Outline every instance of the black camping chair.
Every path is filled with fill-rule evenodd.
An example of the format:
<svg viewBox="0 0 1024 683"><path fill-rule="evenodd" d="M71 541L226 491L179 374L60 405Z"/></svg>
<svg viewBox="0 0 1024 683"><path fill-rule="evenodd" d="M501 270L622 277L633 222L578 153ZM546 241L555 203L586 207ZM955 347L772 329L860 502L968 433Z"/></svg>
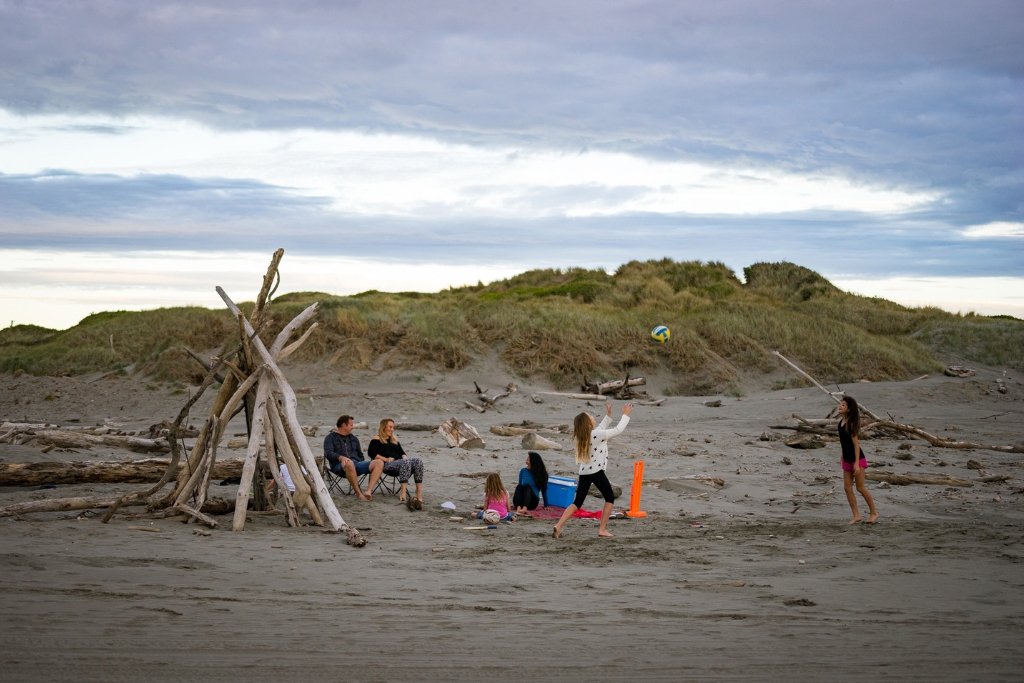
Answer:
<svg viewBox="0 0 1024 683"><path fill-rule="evenodd" d="M324 458L321 465L322 476L330 494L334 496L337 492L345 496L354 494L351 485L345 476L336 474L331 470L328 459ZM397 495L399 489L396 477L383 473L374 488L373 493L378 493L382 491L390 495ZM357 483L362 489L369 475L362 474L357 476Z"/></svg>

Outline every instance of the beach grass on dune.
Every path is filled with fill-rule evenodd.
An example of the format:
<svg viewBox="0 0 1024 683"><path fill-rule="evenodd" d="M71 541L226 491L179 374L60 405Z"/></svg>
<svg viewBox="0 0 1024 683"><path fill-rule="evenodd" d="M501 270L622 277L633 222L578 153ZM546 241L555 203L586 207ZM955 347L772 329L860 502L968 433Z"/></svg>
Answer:
<svg viewBox="0 0 1024 683"><path fill-rule="evenodd" d="M745 283L721 263L679 262L664 260L626 263L614 273L587 269L535 270L501 281L428 294L367 292L345 297L313 292L286 294L274 300L264 339L272 339L286 322L312 302L319 302L318 327L295 358L307 362L325 361L338 369L376 370L422 366L445 370L462 370L483 354L495 353L516 375L546 379L558 387L569 387L584 378L605 378L663 368L673 374L668 393L697 394L727 391L771 373L779 364L770 352L775 349L798 361L824 381L897 380L939 370L944 362L959 360L1024 369L1024 320L949 313L936 308L907 308L886 300L845 294L812 270L787 263L759 263L745 269ZM131 370L163 380L198 381L202 369L181 350L182 344L198 351L218 348L237 332L237 324L226 311L184 307L135 312L96 313L64 332L24 324L0 331L0 370L52 375ZM665 345L653 344L648 333L655 325L668 325L672 339Z"/></svg>

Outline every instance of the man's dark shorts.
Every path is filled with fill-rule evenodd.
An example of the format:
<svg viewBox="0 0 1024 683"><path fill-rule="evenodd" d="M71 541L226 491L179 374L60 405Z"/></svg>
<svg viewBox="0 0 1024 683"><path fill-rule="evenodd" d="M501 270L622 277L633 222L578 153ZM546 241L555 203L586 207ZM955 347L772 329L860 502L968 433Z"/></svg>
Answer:
<svg viewBox="0 0 1024 683"><path fill-rule="evenodd" d="M364 460L362 461L352 461L357 475L362 475L370 473L370 460ZM332 470L336 474L341 475L345 474L340 459L338 463Z"/></svg>

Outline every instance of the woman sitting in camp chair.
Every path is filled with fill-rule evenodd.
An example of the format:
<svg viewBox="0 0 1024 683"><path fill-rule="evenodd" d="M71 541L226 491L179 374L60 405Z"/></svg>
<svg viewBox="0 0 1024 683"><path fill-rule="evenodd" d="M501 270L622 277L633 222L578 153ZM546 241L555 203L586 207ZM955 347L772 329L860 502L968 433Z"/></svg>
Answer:
<svg viewBox="0 0 1024 683"><path fill-rule="evenodd" d="M422 486L424 467L421 458L409 458L400 444L394 436L394 419L386 418L379 422L378 434L371 439L367 452L371 459L384 461L383 474L397 477L400 484L400 501L406 504L410 510L422 510ZM416 487L415 497L407 495L407 484L411 474L414 479Z"/></svg>

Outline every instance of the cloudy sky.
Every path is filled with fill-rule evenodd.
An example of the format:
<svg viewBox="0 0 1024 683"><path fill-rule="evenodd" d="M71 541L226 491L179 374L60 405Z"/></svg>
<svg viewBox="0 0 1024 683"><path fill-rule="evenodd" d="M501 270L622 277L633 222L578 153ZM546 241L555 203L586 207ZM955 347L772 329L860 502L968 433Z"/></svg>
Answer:
<svg viewBox="0 0 1024 683"><path fill-rule="evenodd" d="M470 2L64 2L0 0L0 287L0 320L66 327L92 311L194 303L217 306L214 284L250 299L273 248L284 246L283 289L351 293L367 289L424 290L499 278L533 267L615 266L634 257L720 260L737 270L759 260L788 260L813 268L847 288L912 304L937 303L951 310L1024 315L1024 8L1020 2Z"/></svg>

